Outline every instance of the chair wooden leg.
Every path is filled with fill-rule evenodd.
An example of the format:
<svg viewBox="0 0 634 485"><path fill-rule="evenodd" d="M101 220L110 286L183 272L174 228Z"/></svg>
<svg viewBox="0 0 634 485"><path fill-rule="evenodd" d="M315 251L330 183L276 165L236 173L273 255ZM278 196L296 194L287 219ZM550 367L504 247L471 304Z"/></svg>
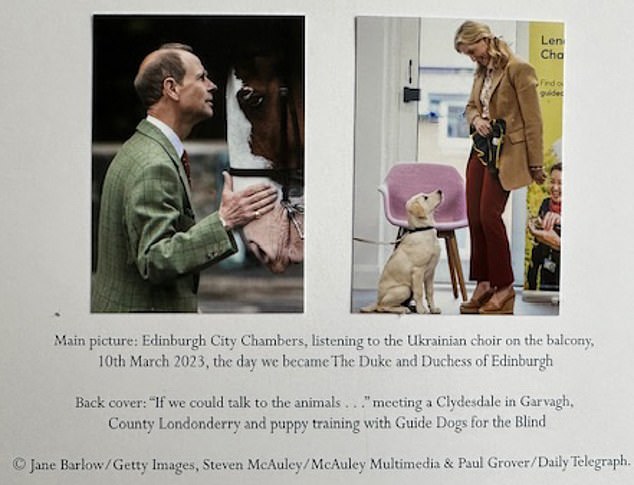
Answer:
<svg viewBox="0 0 634 485"><path fill-rule="evenodd" d="M438 234L445 240L446 250L449 270L452 286L453 294L454 298L458 298L458 287L456 279L455 265L454 256L451 245L450 241L451 237L451 232L443 232Z"/></svg>
<svg viewBox="0 0 634 485"><path fill-rule="evenodd" d="M454 299L460 295L463 301L467 301L467 295L459 252L454 231L444 231L437 234L444 239L445 239L446 249Z"/></svg>
<svg viewBox="0 0 634 485"><path fill-rule="evenodd" d="M451 231L450 244L452 249L454 265L454 269L456 273L456 278L458 282L460 287L460 291L463 301L467 301L467 295L462 266L460 258L459 253L457 242L454 231Z"/></svg>

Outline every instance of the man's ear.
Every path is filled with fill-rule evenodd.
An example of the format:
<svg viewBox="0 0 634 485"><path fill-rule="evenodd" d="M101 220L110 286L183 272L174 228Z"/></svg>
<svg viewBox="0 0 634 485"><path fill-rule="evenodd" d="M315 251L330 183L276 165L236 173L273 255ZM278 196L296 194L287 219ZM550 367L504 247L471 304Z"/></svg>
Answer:
<svg viewBox="0 0 634 485"><path fill-rule="evenodd" d="M178 84L174 78L168 75L163 81L163 95L166 96L175 101L179 100L179 93Z"/></svg>

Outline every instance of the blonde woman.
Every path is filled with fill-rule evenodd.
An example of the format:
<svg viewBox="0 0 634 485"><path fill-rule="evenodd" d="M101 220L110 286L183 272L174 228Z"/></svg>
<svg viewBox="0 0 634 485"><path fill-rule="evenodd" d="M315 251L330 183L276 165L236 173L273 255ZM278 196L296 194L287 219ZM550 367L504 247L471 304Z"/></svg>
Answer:
<svg viewBox="0 0 634 485"><path fill-rule="evenodd" d="M468 163L466 176L467 208L471 240L470 278L477 282L472 298L460 306L461 313L476 314L512 314L514 309L513 275L509 242L502 217L510 191L527 185L533 182L544 183L542 125L535 71L532 66L514 55L507 43L494 35L486 24L467 20L460 26L455 35L454 44L456 51L469 57L477 66L470 98L466 107L465 115L474 132L486 137L492 132L491 120L504 119L506 126L506 134L498 163L498 173L488 170L472 150Z"/></svg>

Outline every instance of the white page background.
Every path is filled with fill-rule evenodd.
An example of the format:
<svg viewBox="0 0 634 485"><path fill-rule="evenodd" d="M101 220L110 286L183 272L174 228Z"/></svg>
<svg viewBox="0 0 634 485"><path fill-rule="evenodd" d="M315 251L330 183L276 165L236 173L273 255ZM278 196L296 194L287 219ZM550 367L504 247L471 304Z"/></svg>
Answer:
<svg viewBox="0 0 634 485"><path fill-rule="evenodd" d="M626 26L634 11L631 2L546 1L490 3L413 1L190 1L170 2L132 1L5 2L0 42L1 75L0 140L3 155L0 200L3 209L1 306L0 483L390 483L394 482L448 484L476 483L631 484L631 466L616 470L440 470L405 472L250 472L149 473L142 476L133 472L27 472L31 459L58 462L62 457L96 459L236 460L256 456L280 458L398 456L403 458L560 455L625 456L634 461L632 411L632 291L631 196L634 171L631 159L633 89L631 85L634 31ZM306 18L306 173L307 223L305 313L300 315L93 315L89 314L90 266L92 13L303 14ZM351 221L354 103L354 18L358 15L412 16L564 21L566 34L564 143L566 207L560 317L472 321L463 319L350 315ZM240 335L253 332L310 338L310 334L383 337L390 332L401 334L519 336L550 333L592 337L596 347L588 353L577 349L541 349L555 358L556 367L542 373L532 369L485 372L481 370L314 370L281 369L272 372L98 369L97 352L53 346L55 334L129 336L151 333ZM560 413L548 412L549 425L546 430L446 431L307 432L300 436L264 433L137 433L108 430L106 421L117 410L75 410L75 396L140 399L163 394L187 400L217 394L258 397L338 397L349 406L349 416L370 417L394 413L363 409L364 395L429 397L444 393L555 396L566 393L576 406ZM311 416L302 410L267 410L268 416ZM27 470L15 470L16 457L26 459Z"/></svg>

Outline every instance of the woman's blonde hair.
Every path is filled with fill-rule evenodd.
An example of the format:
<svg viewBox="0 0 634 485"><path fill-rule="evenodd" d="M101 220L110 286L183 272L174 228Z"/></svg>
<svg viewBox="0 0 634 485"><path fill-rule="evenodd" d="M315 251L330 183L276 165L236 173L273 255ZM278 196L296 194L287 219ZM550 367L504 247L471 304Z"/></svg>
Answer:
<svg viewBox="0 0 634 485"><path fill-rule="evenodd" d="M488 25L479 22L471 21L466 21L457 29L454 39L454 47L457 52L461 53L460 48L461 45L471 45L477 43L483 39L487 40L488 49L487 52L491 59L493 68L498 69L505 66L512 54L511 49L505 41L493 35ZM478 65L478 73L486 71L486 66Z"/></svg>

